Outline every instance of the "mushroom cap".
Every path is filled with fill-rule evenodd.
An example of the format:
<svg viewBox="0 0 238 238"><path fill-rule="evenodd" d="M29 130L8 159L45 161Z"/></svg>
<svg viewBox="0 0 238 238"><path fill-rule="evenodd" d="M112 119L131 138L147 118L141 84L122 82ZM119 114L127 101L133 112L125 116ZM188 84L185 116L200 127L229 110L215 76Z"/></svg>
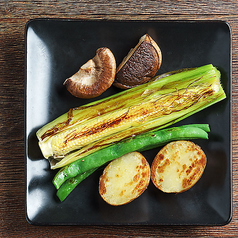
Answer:
<svg viewBox="0 0 238 238"><path fill-rule="evenodd" d="M112 84L115 78L116 70L116 61L114 56L110 49L106 47L102 47L97 50L94 58L89 60L83 65L81 67L78 72L69 78L65 80L64 84L69 92L76 97L83 98L92 98L96 97L100 95L108 89Z"/></svg>
<svg viewBox="0 0 238 238"><path fill-rule="evenodd" d="M130 51L118 67L116 73L116 77L114 82L114 86L124 89L131 88L144 83L148 82L157 72L161 65L162 61L162 54L160 49L154 40L147 34L144 34L140 39L138 44L132 49Z"/></svg>

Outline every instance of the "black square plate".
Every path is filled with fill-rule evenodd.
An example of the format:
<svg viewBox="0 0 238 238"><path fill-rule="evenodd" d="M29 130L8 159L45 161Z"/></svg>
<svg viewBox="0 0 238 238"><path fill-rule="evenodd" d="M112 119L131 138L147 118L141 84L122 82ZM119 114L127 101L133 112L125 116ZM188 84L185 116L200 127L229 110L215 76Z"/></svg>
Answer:
<svg viewBox="0 0 238 238"><path fill-rule="evenodd" d="M87 21L59 19L36 19L28 22L25 29L26 62L25 97L25 131L26 197L26 217L29 223L36 225L110 225L114 224L127 225L225 225L231 220L232 213L231 128L231 32L227 23L219 21ZM209 123L211 129L209 141L198 140L194 143L199 144L207 155L207 166L202 177L194 187L182 194L166 194L158 191L151 182L147 190L138 198L129 204L117 207L110 206L103 201L98 192L98 181L103 169L100 169L80 184L65 201L61 203L56 196L56 191L52 183L56 171L50 170L48 161L44 159L39 148L35 133L40 127L66 112L71 108L82 105L90 101L105 97L121 91L113 86L96 99L89 100L76 98L69 94L63 85L64 80L76 72L82 64L94 56L97 49L103 46L110 48L119 63L132 47L136 45L140 37L147 32L158 44L162 50L163 58L162 66L157 74L183 68L196 67L208 64L214 64L222 73L221 81L227 96L226 99L176 124ZM150 164L159 149L144 152Z"/></svg>

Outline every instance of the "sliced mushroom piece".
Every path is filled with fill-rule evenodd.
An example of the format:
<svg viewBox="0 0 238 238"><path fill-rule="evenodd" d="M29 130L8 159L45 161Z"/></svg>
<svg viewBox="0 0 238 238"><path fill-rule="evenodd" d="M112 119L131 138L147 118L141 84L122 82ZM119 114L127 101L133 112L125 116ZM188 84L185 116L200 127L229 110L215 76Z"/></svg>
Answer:
<svg viewBox="0 0 238 238"><path fill-rule="evenodd" d="M81 98L92 98L96 97L100 95L108 89L112 84L115 78L116 68L116 61L114 56L110 49L106 48L107 47L102 47L97 50L94 58L89 60L83 65L81 67L78 72L69 78L65 80L64 84L69 92L76 97Z"/></svg>
<svg viewBox="0 0 238 238"><path fill-rule="evenodd" d="M160 49L156 42L147 34L144 34L140 39L137 45L132 49L129 52L117 68L115 81L113 85L120 88L125 89L134 87L145 83L151 80L155 75L159 69L161 65L162 61L162 54Z"/></svg>

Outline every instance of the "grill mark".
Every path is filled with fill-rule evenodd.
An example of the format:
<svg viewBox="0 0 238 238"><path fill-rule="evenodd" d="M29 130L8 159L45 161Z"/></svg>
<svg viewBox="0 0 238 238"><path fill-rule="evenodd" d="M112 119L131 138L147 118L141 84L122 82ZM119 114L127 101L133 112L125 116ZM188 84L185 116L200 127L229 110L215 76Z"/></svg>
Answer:
<svg viewBox="0 0 238 238"><path fill-rule="evenodd" d="M106 129L115 127L124 121L129 120L134 117L135 118L139 117L140 115L143 119L146 115L147 117L149 114L147 109L142 108L139 110L138 110L136 114L130 113L132 114L129 114L130 108L124 114L115 119L104 122L102 124L95 127L93 127L87 130L85 130L80 133L73 132L70 134L68 134L66 140L64 141L64 145L65 145L70 141L76 140L82 136L90 136L94 134L99 133L105 130ZM128 137L130 137L129 135Z"/></svg>
<svg viewBox="0 0 238 238"><path fill-rule="evenodd" d="M83 131L80 133L75 133L77 132L72 133L69 135L67 135L67 138L64 142L65 145L70 141L76 140L82 136L90 136L94 134L99 133L105 130L106 129L113 127L116 125L120 124L120 123L126 116L128 112L126 112L126 114L119 117L114 120L109 120L108 122L104 122L104 123L96 127L91 128L87 130Z"/></svg>
<svg viewBox="0 0 238 238"><path fill-rule="evenodd" d="M59 123L50 129L47 130L41 137L42 141L43 140L47 137L53 136L54 135L62 131L69 126L70 122L72 121L73 115L73 110L84 110L89 108L92 106L83 106L79 107L73 108L68 111L68 118L67 120L60 123ZM109 105L101 109L101 108L96 109L94 110L97 111L86 119L89 120L98 116L100 116L111 112L115 110L119 110L124 108L126 105L126 99L125 102L115 108ZM103 102L99 102L101 103L94 104L92 107L96 106L100 106ZM130 100L138 97L138 94L134 95L135 96L130 97ZM70 125L72 126L78 123L78 121L77 121L73 123ZM116 97L112 99L114 99L118 98L120 95ZM107 101L110 102L111 100ZM120 104L120 101L119 103L116 104Z"/></svg>
<svg viewBox="0 0 238 238"><path fill-rule="evenodd" d="M72 141L77 139L81 137L82 136L90 136L94 134L99 133L105 130L105 129L112 128L118 125L124 120L124 121L134 117L135 118L139 116L143 118L142 121L151 114L150 113L151 112L155 112L161 106L158 104L153 103L154 107L151 107L149 113L148 110L144 108L142 108L136 112L138 113L132 115L129 114L130 108L128 110L125 114L113 120L110 120L96 127L83 131L80 133L73 133L69 134L64 142L65 147L69 141ZM160 112L156 113L156 117L158 117L162 115L166 115L186 109L192 106L198 102L204 95L209 94L213 94L214 92L213 90L209 90L202 94L195 94L196 101L191 104L180 109L176 109L173 105L175 101L180 99L183 97L187 97L178 94L177 99L174 99L172 103L170 104L169 109L163 108L161 108ZM152 114L152 118L154 117Z"/></svg>
<svg viewBox="0 0 238 238"><path fill-rule="evenodd" d="M182 182L182 187L185 188L190 186L194 183L192 182L198 178L196 177L200 177L201 176L200 171L200 169L202 168L199 167L195 168L194 172L187 178L184 178Z"/></svg>
<svg viewBox="0 0 238 238"><path fill-rule="evenodd" d="M62 122L58 124L52 128L46 131L41 137L42 141L43 140L47 137L54 135L58 132L60 131L69 125L72 119L73 115L73 110L75 109L70 109L68 112L68 118L67 120Z"/></svg>

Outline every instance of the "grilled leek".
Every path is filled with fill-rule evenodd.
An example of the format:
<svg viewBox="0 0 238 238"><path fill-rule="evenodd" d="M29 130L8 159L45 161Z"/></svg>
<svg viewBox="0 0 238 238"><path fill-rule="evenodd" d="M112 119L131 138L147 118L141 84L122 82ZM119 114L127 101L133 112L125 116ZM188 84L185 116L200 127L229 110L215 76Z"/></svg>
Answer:
<svg viewBox="0 0 238 238"><path fill-rule="evenodd" d="M52 122L46 125L37 131L37 136L39 140L39 145L45 158L54 158L54 164L61 160L66 154L67 164L75 160L71 152L76 151L77 155L81 153L83 157L115 142L150 130L164 128L193 114L211 105L224 99L226 96L220 83L220 73L213 65L209 64L198 68L182 70L177 73L168 74L168 76L162 77L155 77L153 81L122 92L109 97L77 108L71 109L66 113Z"/></svg>

